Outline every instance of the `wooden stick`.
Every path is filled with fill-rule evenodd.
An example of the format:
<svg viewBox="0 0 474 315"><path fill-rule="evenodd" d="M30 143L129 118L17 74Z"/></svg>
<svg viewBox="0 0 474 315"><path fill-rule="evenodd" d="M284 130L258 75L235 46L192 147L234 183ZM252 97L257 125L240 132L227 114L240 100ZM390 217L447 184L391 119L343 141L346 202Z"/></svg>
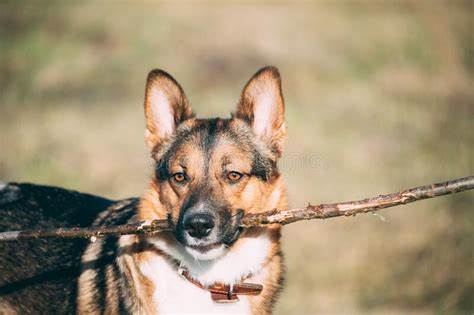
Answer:
<svg viewBox="0 0 474 315"><path fill-rule="evenodd" d="M252 226L278 223L283 225L302 220L321 219L343 216L355 216L355 214L373 212L385 208L397 206L421 200L473 189L474 187L474 176L469 176L444 182L412 188L395 193L383 195L356 201L328 204L312 205L302 208L298 208L280 211L275 210L257 214L248 214L242 220L243 226Z"/></svg>
<svg viewBox="0 0 474 315"><path fill-rule="evenodd" d="M323 219L344 216L354 216L360 213L374 212L384 208L397 206L421 200L473 189L474 185L474 176L469 176L435 184L417 187L390 194L382 195L361 200L329 204L309 205L303 208L280 210L275 209L267 212L246 214L241 221L241 227L263 226L270 224L279 224L284 225L302 220ZM27 239L48 238L89 238L93 240L97 237L109 235L140 234L151 234L169 229L168 221L164 220L155 220L117 226L85 227L63 228L43 230L28 230L0 232L0 241L11 241Z"/></svg>

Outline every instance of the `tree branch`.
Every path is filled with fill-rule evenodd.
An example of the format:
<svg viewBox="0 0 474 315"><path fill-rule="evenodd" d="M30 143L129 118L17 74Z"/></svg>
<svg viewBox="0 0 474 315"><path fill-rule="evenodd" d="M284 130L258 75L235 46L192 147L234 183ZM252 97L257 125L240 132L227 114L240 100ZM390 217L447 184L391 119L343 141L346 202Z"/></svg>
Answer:
<svg viewBox="0 0 474 315"><path fill-rule="evenodd" d="M338 203L314 205L308 205L307 207L284 210L273 210L265 212L245 215L242 219L241 227L263 226L270 224L279 224L284 225L302 220L323 219L344 216L354 216L360 213L374 212L384 208L397 206L421 200L473 189L474 185L474 176L470 176L440 183L412 188L395 193L378 196L361 200ZM155 220L117 226L86 227L64 228L41 230L8 231L0 233L0 241L11 241L27 239L48 238L93 238L109 235L140 234L151 234L169 229L168 221L164 220Z"/></svg>
<svg viewBox="0 0 474 315"><path fill-rule="evenodd" d="M242 221L244 226L250 226L263 225L277 223L283 225L302 220L321 219L343 216L354 216L360 213L374 212L380 209L397 206L421 200L473 189L474 187L474 175L445 182L412 188L395 193L378 196L361 200L330 204L310 205L306 207L280 211L275 210L257 214L249 214L244 217Z"/></svg>

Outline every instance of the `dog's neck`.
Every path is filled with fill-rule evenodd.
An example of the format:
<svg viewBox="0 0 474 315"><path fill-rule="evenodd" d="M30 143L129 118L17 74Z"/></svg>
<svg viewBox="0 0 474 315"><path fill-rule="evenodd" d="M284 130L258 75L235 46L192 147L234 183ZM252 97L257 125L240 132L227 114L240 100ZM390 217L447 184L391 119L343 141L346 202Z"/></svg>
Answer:
<svg viewBox="0 0 474 315"><path fill-rule="evenodd" d="M146 251L139 250L130 255L120 255L119 267L124 275L130 273L129 280L136 293L135 311L146 313L185 313L220 314L224 313L247 314L252 313L252 304L248 295L239 296L238 302L228 304L216 303L213 299L210 291L199 287L183 277L179 272L176 261L180 261L187 271L190 277L206 287L218 283L232 285L244 278L249 283L261 285L264 292L253 297L261 299L268 290L273 290L275 284L268 280L271 270L275 268L275 258L279 251L279 244L276 238L280 231L270 229L261 233L252 232L247 238L244 234L223 256L211 261L200 261L192 259L187 252L166 242L166 237L155 237L146 239ZM124 248L131 248L133 243L137 244L142 242L136 235L125 235L120 238L120 246Z"/></svg>
<svg viewBox="0 0 474 315"><path fill-rule="evenodd" d="M244 232L240 239L225 253L222 256L212 260L197 260L187 253L182 245L175 241L170 236L165 235L149 238L148 242L168 256L180 263L182 267L186 268L192 278L198 281L205 286L215 283L233 284L240 281L244 278L257 274L262 268L275 250L276 232L266 229L257 230Z"/></svg>
<svg viewBox="0 0 474 315"><path fill-rule="evenodd" d="M195 260L173 236L170 232L165 232L152 236L139 237L134 235L122 236L120 240L120 246L124 248L133 248L132 244L144 244L151 250L139 251L126 255L122 255L120 267L122 271L133 270L130 280L134 287L141 307L136 310L148 307L166 313L193 313L198 309L203 313L223 313L222 305L216 304L211 298L210 292L200 288L184 278L179 274L177 265L181 264L187 270L190 277L204 286L220 283L227 285L233 285L245 278L247 282L262 285L264 290L256 297L240 296L240 302L229 305L225 308L225 313L250 313L251 305L251 298L259 301L275 294L281 272L280 235L280 226L266 228L253 228L245 230L234 244L222 255L212 260ZM161 204L156 190L152 187L142 198L137 217L138 220L166 219L165 213L160 211ZM283 188L274 197L270 208L283 208L287 206ZM193 301L193 305L182 302L188 299Z"/></svg>

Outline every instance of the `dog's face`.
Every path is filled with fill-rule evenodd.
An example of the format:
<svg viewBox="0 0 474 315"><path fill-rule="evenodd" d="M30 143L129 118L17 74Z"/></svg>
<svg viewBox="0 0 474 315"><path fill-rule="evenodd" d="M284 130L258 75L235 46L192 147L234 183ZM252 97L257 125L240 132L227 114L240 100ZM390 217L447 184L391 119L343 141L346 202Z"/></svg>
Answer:
<svg viewBox="0 0 474 315"><path fill-rule="evenodd" d="M145 111L147 123L146 139L156 163L152 186L156 194L155 210L162 217L166 217L173 228L174 237L194 258L204 260L213 259L221 255L238 239L241 232L239 225L240 219L245 213L269 210L276 207L282 193L276 161L281 155L283 142L286 135L286 126L284 120L284 108L279 73L275 68L268 67L262 69L253 76L244 89L236 111L230 119L196 119L181 87L170 75L160 70L153 70L148 76L145 101Z"/></svg>

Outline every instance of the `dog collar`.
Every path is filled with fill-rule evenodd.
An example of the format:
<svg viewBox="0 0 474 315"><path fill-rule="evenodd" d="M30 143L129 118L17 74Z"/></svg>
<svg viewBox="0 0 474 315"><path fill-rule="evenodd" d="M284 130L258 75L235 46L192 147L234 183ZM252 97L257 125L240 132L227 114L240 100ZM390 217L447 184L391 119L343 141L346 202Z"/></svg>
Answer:
<svg viewBox="0 0 474 315"><path fill-rule="evenodd" d="M213 285L207 286L204 285L190 276L188 271L184 267L179 267L178 272L183 278L190 282L194 285L202 289L206 290L210 292L211 298L214 302L221 303L235 302L239 301L238 295L258 295L263 291L263 286L259 284L242 282L246 278L243 278L241 282L230 285L219 283L214 283Z"/></svg>

